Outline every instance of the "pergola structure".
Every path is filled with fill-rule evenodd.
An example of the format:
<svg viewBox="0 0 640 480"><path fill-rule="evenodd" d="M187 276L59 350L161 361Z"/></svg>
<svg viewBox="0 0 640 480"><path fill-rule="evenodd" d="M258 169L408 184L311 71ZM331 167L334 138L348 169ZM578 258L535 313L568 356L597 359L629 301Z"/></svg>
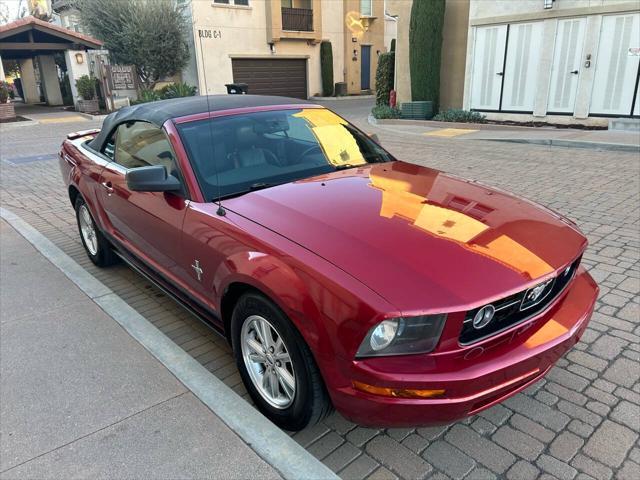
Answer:
<svg viewBox="0 0 640 480"><path fill-rule="evenodd" d="M95 38L43 21L32 16L28 16L4 25L0 25L0 65L2 60L13 59L19 61L21 83L25 103L38 103L41 99L36 85L35 64L36 59L39 67L42 91L48 105L62 105L63 101L53 54L57 52L64 52L74 103L77 99L77 92L74 81L82 75L89 75L89 67L86 51L90 49L100 49L103 43ZM4 81L4 72L0 66L0 79Z"/></svg>

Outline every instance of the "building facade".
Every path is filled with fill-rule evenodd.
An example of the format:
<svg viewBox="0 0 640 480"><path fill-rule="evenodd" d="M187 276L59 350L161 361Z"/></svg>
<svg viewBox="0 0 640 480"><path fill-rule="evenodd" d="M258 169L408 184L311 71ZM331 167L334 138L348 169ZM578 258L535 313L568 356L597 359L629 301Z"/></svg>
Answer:
<svg viewBox="0 0 640 480"><path fill-rule="evenodd" d="M188 2L187 11L193 25L192 62L183 73L183 81L197 85L201 93L226 93L225 83L248 83L250 93L280 95L304 98L321 94L320 43L324 41L332 42L334 82L346 82L348 94L358 94L375 89L375 70L377 66L377 56L384 51L384 0L214 0Z"/></svg>
<svg viewBox="0 0 640 480"><path fill-rule="evenodd" d="M462 108L463 102L467 48L467 37L469 26L469 8L470 0L446 0L443 35L442 58L440 76L440 109L457 108ZM412 101L409 56L410 47L409 42L410 18L413 0L387 0L387 12L396 17L397 25L397 32L395 82L398 103Z"/></svg>
<svg viewBox="0 0 640 480"><path fill-rule="evenodd" d="M501 0L491 1L471 0L469 12L469 26L464 101L464 108L485 112L489 118L562 123L607 124L609 117L640 116L638 85L640 58L640 1L632 0L521 0L517 2Z"/></svg>

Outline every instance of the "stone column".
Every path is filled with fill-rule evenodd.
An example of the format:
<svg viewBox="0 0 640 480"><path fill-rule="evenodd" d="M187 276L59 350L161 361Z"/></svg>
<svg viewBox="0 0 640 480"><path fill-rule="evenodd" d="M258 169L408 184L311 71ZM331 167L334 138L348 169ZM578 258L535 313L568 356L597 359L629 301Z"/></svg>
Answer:
<svg viewBox="0 0 640 480"><path fill-rule="evenodd" d="M36 82L36 78L33 59L32 58L28 58L19 61L20 72L20 76L24 98L23 99L25 103L40 103L40 97Z"/></svg>
<svg viewBox="0 0 640 480"><path fill-rule="evenodd" d="M74 103L77 107L77 102L79 99L75 83L78 78L84 75L90 75L88 55L84 51L72 50L65 50L65 60ZM76 54L80 54L77 59ZM81 58L81 62L77 61Z"/></svg>
<svg viewBox="0 0 640 480"><path fill-rule="evenodd" d="M0 81L5 81L6 79L1 56L0 57Z"/></svg>
<svg viewBox="0 0 640 480"><path fill-rule="evenodd" d="M40 69L41 84L45 98L46 103L51 106L62 105L63 101L60 88L59 77L58 79L56 64L52 55L42 55L37 57Z"/></svg>

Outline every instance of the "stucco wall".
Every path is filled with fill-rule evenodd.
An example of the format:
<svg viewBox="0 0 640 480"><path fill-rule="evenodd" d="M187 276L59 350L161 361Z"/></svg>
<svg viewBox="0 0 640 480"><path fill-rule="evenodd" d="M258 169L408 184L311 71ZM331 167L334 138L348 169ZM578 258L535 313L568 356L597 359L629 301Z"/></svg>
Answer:
<svg viewBox="0 0 640 480"><path fill-rule="evenodd" d="M441 91L441 108L462 108L466 62L469 0L447 0L446 4L442 54L440 89ZM409 30L412 0L387 0L387 10L389 14L398 16L396 50L396 78L395 85L398 103L411 101L411 86L409 56Z"/></svg>
<svg viewBox="0 0 640 480"><path fill-rule="evenodd" d="M248 7L225 6L206 1L195 1L191 3L195 52L198 69L198 82L199 92L213 94L226 93L225 84L233 82L232 64L231 59L234 57L307 58L308 92L311 96L321 91L321 81L319 55L319 43L313 44L304 40L294 40L284 39L275 43L275 53L271 53L267 39L267 21L266 2L253 0ZM211 32L211 37L200 38L200 31Z"/></svg>
<svg viewBox="0 0 640 480"><path fill-rule="evenodd" d="M635 4L638 8L638 0L556 0L553 5L553 8L545 10L543 7L543 0L472 0L470 5L469 18L474 19L510 15L530 14L537 12L541 15L553 15L563 11L582 8L594 9L600 7L609 7L618 4Z"/></svg>
<svg viewBox="0 0 640 480"><path fill-rule="evenodd" d="M467 46L467 39L469 16L469 0L447 0L446 4L443 33L442 57L440 75L440 109L457 108L462 108L464 92Z"/></svg>
<svg viewBox="0 0 640 480"><path fill-rule="evenodd" d="M411 101L411 92L409 62L409 27L410 15L412 4L412 0L387 0L387 12L392 15L397 16L397 27L395 63L395 87L398 103Z"/></svg>
<svg viewBox="0 0 640 480"><path fill-rule="evenodd" d="M345 64L344 47L345 43L344 24L340 2L333 0L323 1L322 8L322 39L330 41L332 45L333 63L334 83L343 82L345 77Z"/></svg>
<svg viewBox="0 0 640 480"><path fill-rule="evenodd" d="M379 53L384 53L384 29L385 25L384 14L384 0L372 0L373 15L368 21L368 29L362 29L358 27L345 28L344 33L345 38L344 45L345 80L349 94L359 94L361 90L361 45L371 45L371 62L370 83L371 89L375 91L375 75ZM360 0L344 0L342 20L346 23L350 13L352 18L359 17L360 9ZM353 50L357 52L355 61Z"/></svg>

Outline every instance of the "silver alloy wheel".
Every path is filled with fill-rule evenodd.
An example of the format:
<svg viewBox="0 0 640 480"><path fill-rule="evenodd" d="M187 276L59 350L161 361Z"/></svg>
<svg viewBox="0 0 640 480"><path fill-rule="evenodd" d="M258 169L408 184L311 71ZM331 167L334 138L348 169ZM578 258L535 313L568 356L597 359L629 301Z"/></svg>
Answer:
<svg viewBox="0 0 640 480"><path fill-rule="evenodd" d="M98 251L98 241L93 222L87 207L84 204L80 206L78 218L79 217L80 228L86 247L91 255L96 255Z"/></svg>
<svg viewBox="0 0 640 480"><path fill-rule="evenodd" d="M277 409L284 409L290 406L295 398L296 390L295 375L291 358L281 335L269 321L258 315L251 315L244 321L241 331L241 346L244 362L253 384L264 400Z"/></svg>

